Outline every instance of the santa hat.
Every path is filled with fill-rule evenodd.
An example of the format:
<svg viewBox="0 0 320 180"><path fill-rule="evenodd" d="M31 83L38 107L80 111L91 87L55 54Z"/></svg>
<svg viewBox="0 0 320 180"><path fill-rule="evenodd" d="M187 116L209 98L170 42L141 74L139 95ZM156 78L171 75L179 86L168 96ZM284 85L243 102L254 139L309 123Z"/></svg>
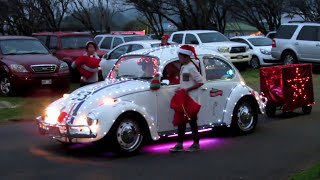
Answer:
<svg viewBox="0 0 320 180"><path fill-rule="evenodd" d="M164 39L168 40L169 38L169 36L168 35L164 35L163 34L162 39Z"/></svg>
<svg viewBox="0 0 320 180"><path fill-rule="evenodd" d="M160 80L161 73L156 73L152 80L151 79L150 89L152 90L156 90L160 89L161 85Z"/></svg>
<svg viewBox="0 0 320 180"><path fill-rule="evenodd" d="M187 45L183 45L176 51L179 53L184 54L190 56L193 54L196 60L197 59L198 61L197 53L196 55L195 48L193 46Z"/></svg>

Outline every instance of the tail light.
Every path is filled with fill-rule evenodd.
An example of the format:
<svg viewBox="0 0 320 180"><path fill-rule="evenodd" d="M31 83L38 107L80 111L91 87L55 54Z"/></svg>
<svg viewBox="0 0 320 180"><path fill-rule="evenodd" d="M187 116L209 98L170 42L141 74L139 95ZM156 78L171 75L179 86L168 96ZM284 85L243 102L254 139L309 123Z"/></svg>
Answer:
<svg viewBox="0 0 320 180"><path fill-rule="evenodd" d="M272 40L272 47L276 47L276 41L274 40Z"/></svg>

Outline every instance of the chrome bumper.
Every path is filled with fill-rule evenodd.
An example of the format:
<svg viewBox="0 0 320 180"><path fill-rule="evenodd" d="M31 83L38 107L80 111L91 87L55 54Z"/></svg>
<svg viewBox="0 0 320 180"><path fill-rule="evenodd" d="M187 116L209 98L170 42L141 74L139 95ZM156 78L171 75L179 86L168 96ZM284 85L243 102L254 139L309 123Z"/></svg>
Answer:
<svg viewBox="0 0 320 180"><path fill-rule="evenodd" d="M67 123L65 124L51 124L47 123L43 120L41 116L40 116L36 118L39 130L39 133L43 135L47 135L55 138L59 138L66 137L70 139L75 138L93 138L97 137L97 134L93 133L92 129L87 125L72 125ZM78 129L84 129L88 131L81 131Z"/></svg>

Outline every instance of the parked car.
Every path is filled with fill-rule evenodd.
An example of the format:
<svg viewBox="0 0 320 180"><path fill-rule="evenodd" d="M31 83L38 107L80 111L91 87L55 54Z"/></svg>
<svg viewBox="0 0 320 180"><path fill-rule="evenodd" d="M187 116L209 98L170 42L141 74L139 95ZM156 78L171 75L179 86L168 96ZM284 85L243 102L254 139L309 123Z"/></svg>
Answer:
<svg viewBox="0 0 320 180"><path fill-rule="evenodd" d="M271 31L267 33L266 37L272 39L274 39L276 32L277 31Z"/></svg>
<svg viewBox="0 0 320 180"><path fill-rule="evenodd" d="M230 41L226 36L217 31L201 30L188 30L186 31L179 31L175 32L170 36L169 41L175 42L179 44L189 44L198 45L212 49L220 53L228 59L233 63L242 63L245 67L251 59L251 54L249 50L249 48L246 44L235 42Z"/></svg>
<svg viewBox="0 0 320 180"><path fill-rule="evenodd" d="M148 40L152 40L152 38L146 35L135 35L117 34L101 34L96 36L95 36L94 40L95 40L101 50L109 52L107 51L109 51L119 45L126 42L137 41Z"/></svg>
<svg viewBox="0 0 320 180"><path fill-rule="evenodd" d="M320 64L320 52L319 54L320 46L320 23L316 22L291 22L281 25L277 32L273 41L271 53L274 58L281 59L284 64L293 64L303 62L308 62L316 64Z"/></svg>
<svg viewBox="0 0 320 180"><path fill-rule="evenodd" d="M75 59L82 55L86 53L86 51L85 47L87 42L89 41L93 41L93 40L92 36L88 33L66 32L59 32L51 33L45 32L43 33L33 33L32 36L37 38L41 41L43 45L45 45L53 54L55 56L60 60L64 61L65 62L70 66ZM98 50L97 49L97 53L99 57L102 57L106 52Z"/></svg>
<svg viewBox="0 0 320 180"><path fill-rule="evenodd" d="M44 115L37 118L40 134L46 134L61 142L72 143L103 142L106 146L111 147L118 153L130 154L139 151L144 140L150 138L155 141L165 137L171 137L177 131L172 122L174 112L170 107L170 102L179 84L168 84L166 66L172 63L179 63L177 51L178 47L166 46L145 50L139 50L120 57L108 78L102 82L80 88L49 105ZM212 50L200 47L195 47L199 60L200 70L205 82L201 89L200 99L202 107L198 115L198 123L200 131L208 131L217 126L228 126L236 133L245 134L253 132L258 120L258 113L263 113L266 101L254 90L248 87L238 71L228 59ZM163 74L161 88L155 91L149 88L152 77L158 72ZM151 69L149 76L144 74ZM149 65L153 68L142 68Z"/></svg>
<svg viewBox="0 0 320 180"><path fill-rule="evenodd" d="M68 65L64 62L51 55L47 49L42 45L40 41L33 37L17 36L0 36L0 94L3 96L13 95L17 90L30 88L39 86L42 87L46 86L62 92L67 92L70 86Z"/></svg>
<svg viewBox="0 0 320 180"><path fill-rule="evenodd" d="M261 36L238 36L231 38L231 41L243 43L247 44L249 46L252 57L251 61L248 63L254 68L258 68L261 66L265 66L279 64L280 62L281 61L276 59L271 56L272 40L268 38Z"/></svg>
<svg viewBox="0 0 320 180"><path fill-rule="evenodd" d="M110 51L109 52L109 53L104 56L101 61L100 64L102 71L102 76L104 80L110 72L120 56L130 52L142 49L147 49L157 47L159 47L161 43L161 41L157 40L149 40L147 41L136 41L124 43L116 47Z"/></svg>

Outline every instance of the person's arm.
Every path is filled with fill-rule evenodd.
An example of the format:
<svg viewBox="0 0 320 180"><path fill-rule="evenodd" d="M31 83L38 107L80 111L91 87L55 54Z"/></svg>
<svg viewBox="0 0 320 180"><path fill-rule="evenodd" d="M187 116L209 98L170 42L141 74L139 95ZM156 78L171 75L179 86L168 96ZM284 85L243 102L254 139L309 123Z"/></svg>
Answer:
<svg viewBox="0 0 320 180"><path fill-rule="evenodd" d="M190 87L185 89L186 91L187 92L197 89L203 85L203 82L199 83L197 83L194 85Z"/></svg>

